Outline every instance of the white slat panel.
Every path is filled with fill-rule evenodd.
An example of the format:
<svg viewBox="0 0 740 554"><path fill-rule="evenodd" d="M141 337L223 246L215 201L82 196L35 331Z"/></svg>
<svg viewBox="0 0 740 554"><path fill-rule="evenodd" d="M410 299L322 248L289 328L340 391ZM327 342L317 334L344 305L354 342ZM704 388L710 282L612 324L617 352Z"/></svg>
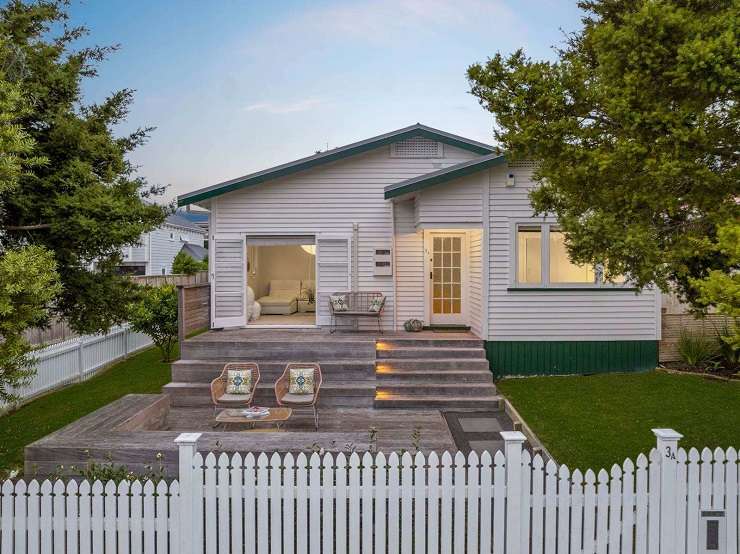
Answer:
<svg viewBox="0 0 740 554"><path fill-rule="evenodd" d="M334 477L335 473L334 460L331 453L325 453L323 460L323 470L321 494L322 503L321 505L324 516L322 519L322 552L326 554L331 554L334 550ZM286 540L285 547L285 552L292 552L292 548ZM325 514L333 514L329 518Z"/></svg>
<svg viewBox="0 0 740 554"><path fill-rule="evenodd" d="M580 470L576 469L572 474L571 503L571 514L569 536L570 534L570 552L575 554L581 552L582 548L582 538L583 506L584 501L583 490L583 476Z"/></svg>
<svg viewBox="0 0 740 554"><path fill-rule="evenodd" d="M411 554L412 550L412 540L414 532L413 523L413 462L409 452L404 452L401 459L401 463L402 467L401 472L401 537L401 554Z"/></svg>
<svg viewBox="0 0 740 554"><path fill-rule="evenodd" d="M386 533L386 509L387 487L387 462L384 454L381 452L376 455L375 461L376 469L376 478L375 517L375 554L386 554L386 545L387 538Z"/></svg>
<svg viewBox="0 0 740 554"><path fill-rule="evenodd" d="M556 518L557 506L557 466L554 461L549 460L546 466L545 501L545 523L544 532L545 536L544 543L546 554L555 554L557 545L557 522Z"/></svg>
<svg viewBox="0 0 740 554"><path fill-rule="evenodd" d="M505 548L505 514L506 466L505 457L500 450L495 453L494 459L493 514L493 554L504 554Z"/></svg>
<svg viewBox="0 0 740 554"><path fill-rule="evenodd" d="M243 503L242 505L244 476L243 461L241 454L237 452L231 458L230 478L231 534L231 546L233 554L242 554L244 546L243 532L244 524Z"/></svg>
<svg viewBox="0 0 740 554"><path fill-rule="evenodd" d="M79 484L79 550L80 554L92 554L91 531L91 519L92 515L91 492L91 487L89 481L85 480ZM28 532L29 536L29 554L38 552L35 548L30 548L32 544L38 545L38 541L31 538L35 536L36 540L38 527L36 517L30 519ZM142 554L143 548L136 551L132 550L132 554ZM30 523L35 523L35 528L33 531ZM38 502L34 502L34 507L38 506ZM29 503L29 516L31 507ZM29 494L32 492L29 487ZM39 488L36 487L36 493ZM35 480L32 485L36 484Z"/></svg>
<svg viewBox="0 0 740 554"><path fill-rule="evenodd" d="M608 515L609 497L608 493L609 477L606 471L602 469L598 474L596 528L596 554L606 554L608 542Z"/></svg>
<svg viewBox="0 0 740 554"><path fill-rule="evenodd" d="M26 531L28 523L27 508L28 503L27 488L25 481L21 479L15 485L14 517L15 521L14 529L15 533L15 550L24 554L27 550L27 540ZM68 491L72 496L75 505L73 510L67 509L68 518L74 517L74 526L70 529L74 529L74 533L70 533L68 537L68 546L70 552L77 552L77 508L76 504L77 484L75 481L71 481L68 487ZM5 519L11 515L3 509L3 526L5 523ZM6 544L4 538L2 544Z"/></svg>
<svg viewBox="0 0 740 554"><path fill-rule="evenodd" d="M738 508L738 497L740 494L740 484L738 481L738 473L740 470L740 465L738 465L738 453L736 449L729 447L726 453L726 458L727 462L726 467L725 489L726 499L726 521L727 541L726 546L728 552L738 552L738 523L739 519Z"/></svg>
<svg viewBox="0 0 740 554"><path fill-rule="evenodd" d="M245 547L253 549L257 539L256 520L256 467L255 458L252 453L247 453L244 458L244 486L243 490L244 502L244 516L243 520L244 526L244 537Z"/></svg>
<svg viewBox="0 0 740 554"><path fill-rule="evenodd" d="M361 550L360 521L360 457L354 452L350 455L349 462L349 522L348 526L349 542L349 554L360 554Z"/></svg>
<svg viewBox="0 0 740 554"><path fill-rule="evenodd" d="M53 489L53 528L54 532L53 543L54 552L64 552L66 542L65 531L66 509L65 486L61 480L57 480L54 484ZM109 482L106 486L106 509L109 504L112 505L112 518L107 517L105 521L106 533L113 538L106 537L106 545L111 545L109 551L114 552L116 543L115 528L115 483Z"/></svg>
<svg viewBox="0 0 740 554"><path fill-rule="evenodd" d="M309 489L309 532L310 550L311 554L320 554L321 548L321 484L320 480L321 474L321 460L318 454L314 452L310 458Z"/></svg>
<svg viewBox="0 0 740 554"><path fill-rule="evenodd" d="M492 514L493 484L493 477L491 453L486 450L481 454L480 485L480 551L487 554L491 552L492 544Z"/></svg>
<svg viewBox="0 0 740 554"><path fill-rule="evenodd" d="M362 525L362 548L364 552L373 552L373 536L374 532L373 523L373 493L374 487L373 462L372 455L368 452L364 452L362 460L362 494L361 503Z"/></svg>
<svg viewBox="0 0 740 554"><path fill-rule="evenodd" d="M427 499L426 461L424 456L421 452L417 452L414 458L414 549L415 554L426 554L426 547L427 507L426 505Z"/></svg>
<svg viewBox="0 0 740 554"><path fill-rule="evenodd" d="M103 494L104 489L103 484L99 481L95 481L92 486L91 495L92 508L90 525L92 534L92 553L103 552L104 544L104 517ZM153 539L153 532L151 547L146 554L154 554ZM42 526L42 552L43 550L43 535L44 531ZM153 521L153 509L151 512L151 521ZM150 505L153 507L153 500ZM153 494L153 485L151 488Z"/></svg>
<svg viewBox="0 0 740 554"><path fill-rule="evenodd" d="M156 500L156 536L157 552L167 552L168 546L168 521L169 517L168 504L168 489L166 481L162 480L157 483L156 490L157 495Z"/></svg>
<svg viewBox="0 0 740 554"><path fill-rule="evenodd" d="M635 500L636 504L635 515L635 544L634 546L636 554L647 554L647 540L648 532L647 528L648 506L649 499L648 494L648 459L644 454L640 454L637 459L636 482L636 493Z"/></svg>
<svg viewBox="0 0 740 554"><path fill-rule="evenodd" d="M155 543L155 500L154 496L155 492L155 488L153 482L149 480L144 483L143 492L144 537L144 550L145 554L155 554L156 550ZM94 549L93 552L100 552Z"/></svg>
<svg viewBox="0 0 740 554"><path fill-rule="evenodd" d="M338 453L336 459L337 472L335 477L336 483L335 501L336 517L335 528L336 538L336 554L345 554L347 551L347 463L346 456L342 453Z"/></svg>
<svg viewBox="0 0 740 554"><path fill-rule="evenodd" d="M205 554L217 554L218 523L216 518L217 514L217 481L216 458L213 452L209 452L204 461L204 475L205 485L204 489L205 505L204 503L205 517Z"/></svg>
<svg viewBox="0 0 740 554"><path fill-rule="evenodd" d="M282 462L278 453L273 453L270 459L270 542L270 550L272 554L281 554L283 534L282 525L282 485L281 470Z"/></svg>
<svg viewBox="0 0 740 554"><path fill-rule="evenodd" d="M217 535L219 552L224 552L230 550L231 520L229 508L230 504L229 467L228 455L222 451L218 458L216 475L217 479L216 491L218 511L217 515L218 527Z"/></svg>
<svg viewBox="0 0 740 554"><path fill-rule="evenodd" d="M400 527L399 523L400 513L400 493L399 489L400 483L400 461L396 453L392 452L388 458L388 553L396 553L400 551L399 532Z"/></svg>
<svg viewBox="0 0 740 554"><path fill-rule="evenodd" d="M466 538L467 552L473 552L478 551L479 545L479 510L480 478L479 459L476 451L471 451L468 456L467 463L467 534Z"/></svg>
<svg viewBox="0 0 740 554"><path fill-rule="evenodd" d="M286 552L294 553L295 543L295 462L292 453L287 453L283 460L284 470L283 483L284 481L283 510L283 530L284 534L283 541L283 546Z"/></svg>
<svg viewBox="0 0 740 554"><path fill-rule="evenodd" d="M452 507L454 499L453 492L453 479L452 458L449 452L445 451L442 456L441 477L441 509L440 526L442 530L440 540L440 550L442 554L452 554L452 534L450 531L452 528Z"/></svg>
<svg viewBox="0 0 740 554"><path fill-rule="evenodd" d="M570 497L570 471L566 465L561 465L558 471L559 480L558 481L558 504L557 522L558 552L567 552L569 543L569 536L568 538L570 524L569 519L569 513L571 500Z"/></svg>
<svg viewBox="0 0 740 554"><path fill-rule="evenodd" d="M258 554L268 554L269 532L268 482L269 478L268 469L269 462L266 454L262 453L257 457L257 487L256 491L257 495L257 542L256 540Z"/></svg>
<svg viewBox="0 0 740 554"><path fill-rule="evenodd" d="M634 464L630 459L626 459L623 463L623 499L624 507L622 517L622 552L626 554L633 552L634 521L634 511L633 506L635 501L634 482Z"/></svg>
<svg viewBox="0 0 740 554"><path fill-rule="evenodd" d="M588 469L585 475L584 498L583 549L584 554L595 554L596 507L596 491L595 487L596 477L592 469Z"/></svg>
<svg viewBox="0 0 740 554"><path fill-rule="evenodd" d="M2 554L13 554L14 523L14 501L13 494L15 488L11 480L6 480L0 488L0 493L2 497L0 504L0 542Z"/></svg>
<svg viewBox="0 0 740 554"><path fill-rule="evenodd" d="M523 450L521 454L521 505L520 528L520 542L519 547L521 552L525 553L529 551L530 539L531 531L530 527L531 509L531 482L532 478L531 455L528 450Z"/></svg>
<svg viewBox="0 0 740 554"><path fill-rule="evenodd" d="M130 530L130 486L128 481L122 481L118 484L117 497L117 508L118 516L117 520L118 540L118 552L128 554L130 546L130 538L129 534Z"/></svg>
<svg viewBox="0 0 740 554"><path fill-rule="evenodd" d="M308 535L306 531L308 527L308 459L304 453L300 453L297 457L296 462L296 483L297 487L296 491L296 527L297 531L296 536L296 545L298 554L308 554Z"/></svg>
<svg viewBox="0 0 740 554"><path fill-rule="evenodd" d="M611 480L609 486L609 503L608 546L609 552L619 552L620 546L621 525L622 513L621 515L622 500L622 473L621 469L618 465L614 464L611 469Z"/></svg>
<svg viewBox="0 0 740 554"><path fill-rule="evenodd" d="M676 477L676 540L674 546L676 550L676 554L686 554L686 514L687 502L683 500L687 497L687 454L684 448L678 448L676 455L677 460ZM624 502L625 510L628 504L628 500L625 494ZM626 491L626 474L624 487Z"/></svg>
<svg viewBox="0 0 740 554"><path fill-rule="evenodd" d="M661 454L656 449L652 449L649 456L648 479L648 553L653 554L659 552L660 525L659 527L660 509L660 458Z"/></svg>

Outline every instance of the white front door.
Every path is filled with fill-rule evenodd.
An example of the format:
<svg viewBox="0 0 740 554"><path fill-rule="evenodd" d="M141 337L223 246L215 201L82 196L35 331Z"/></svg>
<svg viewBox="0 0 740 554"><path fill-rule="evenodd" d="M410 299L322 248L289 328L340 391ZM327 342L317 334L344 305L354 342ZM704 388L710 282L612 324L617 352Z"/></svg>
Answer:
<svg viewBox="0 0 740 554"><path fill-rule="evenodd" d="M428 306L429 320L431 325L467 324L467 246L466 233L462 232L455 233L449 232L427 232L426 248L429 284L428 291Z"/></svg>

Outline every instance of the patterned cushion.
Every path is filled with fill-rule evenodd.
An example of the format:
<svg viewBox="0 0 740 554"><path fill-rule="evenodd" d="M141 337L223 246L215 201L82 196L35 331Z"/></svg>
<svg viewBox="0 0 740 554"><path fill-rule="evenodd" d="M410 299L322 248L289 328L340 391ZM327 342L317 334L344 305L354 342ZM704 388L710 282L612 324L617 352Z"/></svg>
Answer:
<svg viewBox="0 0 740 554"><path fill-rule="evenodd" d="M348 311L349 308L347 295L330 295L329 299L332 306L333 312L341 312Z"/></svg>
<svg viewBox="0 0 740 554"><path fill-rule="evenodd" d="M310 367L306 367L302 368L291 368L289 371L289 394L306 395L313 395L314 391L314 368Z"/></svg>
<svg viewBox="0 0 740 554"><path fill-rule="evenodd" d="M370 304L368 311L371 312L376 313L380 312L383 307L385 300L385 296L378 296L380 297L373 298Z"/></svg>
<svg viewBox="0 0 740 554"><path fill-rule="evenodd" d="M252 383L252 371L248 369L238 370L229 369L227 372L227 381L226 394L240 394L247 395L251 393Z"/></svg>

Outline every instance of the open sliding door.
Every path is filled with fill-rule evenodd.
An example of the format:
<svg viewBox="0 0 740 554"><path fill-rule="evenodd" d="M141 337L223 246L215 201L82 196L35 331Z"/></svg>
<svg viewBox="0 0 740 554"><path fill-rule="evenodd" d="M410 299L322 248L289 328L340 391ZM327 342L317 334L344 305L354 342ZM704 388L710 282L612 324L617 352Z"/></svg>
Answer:
<svg viewBox="0 0 740 554"><path fill-rule="evenodd" d="M212 327L216 328L246 326L246 244L244 238L225 237L216 235L213 240L213 260L211 266L211 285Z"/></svg>
<svg viewBox="0 0 740 554"><path fill-rule="evenodd" d="M330 314L328 304L331 293L351 290L351 273L352 269L351 256L352 249L351 236L347 235L332 235L325 234L316 236L317 252L317 293L316 304L318 325L330 325Z"/></svg>

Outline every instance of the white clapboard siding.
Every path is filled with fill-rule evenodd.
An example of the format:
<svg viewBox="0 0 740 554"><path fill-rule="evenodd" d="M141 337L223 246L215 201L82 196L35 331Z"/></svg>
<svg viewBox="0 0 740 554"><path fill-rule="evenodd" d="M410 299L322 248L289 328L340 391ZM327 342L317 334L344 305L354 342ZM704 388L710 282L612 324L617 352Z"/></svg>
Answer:
<svg viewBox="0 0 740 554"><path fill-rule="evenodd" d="M318 272L316 301L317 305L317 321L319 325L326 325L330 324L329 296L336 292L349 291L351 287L351 239L347 237L321 237L317 238L317 258Z"/></svg>
<svg viewBox="0 0 740 554"><path fill-rule="evenodd" d="M200 453L181 449L180 468L191 473L180 481L115 482L5 481L0 484L0 554L51 554L82 553L133 554L179 552L183 543L194 554L223 552L377 554L559 553L608 554L699 553L706 542L700 507L722 519L719 554L737 553L738 511L738 454L736 449L677 450L675 458L663 458L657 448L639 458L605 470L572 471L508 443L506 452L464 454L383 453L306 455L252 454ZM662 518L674 512L668 535L660 534ZM194 500L187 511L179 500L186 497Z"/></svg>
<svg viewBox="0 0 740 554"><path fill-rule="evenodd" d="M483 233L479 230L473 230L468 233L468 246L469 250L468 261L468 278L469 282L468 291L468 303L469 323L471 330L476 336L483 337L483 319L484 315L483 304L484 300L483 291L483 256L482 247Z"/></svg>
<svg viewBox="0 0 740 554"><path fill-rule="evenodd" d="M393 276L374 276L374 249L391 249L393 241L392 209L384 197L384 187L474 158L477 154L452 146L444 145L442 158L403 158L390 156L390 146L386 145L370 151L258 185L225 194L212 200L211 227L214 233L233 236L288 235L352 234L354 223L358 228L356 279L359 290L383 292L387 298L383 316L383 324L387 329L393 326L394 301L393 294ZM373 325L372 320L362 325Z"/></svg>
<svg viewBox="0 0 740 554"><path fill-rule="evenodd" d="M488 171L481 171L474 174L456 179L453 186L446 184L426 189L416 195L415 206L415 224L422 227L427 226L437 227L448 226L452 228L474 224L478 225L482 224L483 211L481 199L483 189L488 179Z"/></svg>
<svg viewBox="0 0 740 554"><path fill-rule="evenodd" d="M246 274L245 239L240 237L234 238L227 238L215 236L213 245L212 284L213 327L226 327L246 325Z"/></svg>
<svg viewBox="0 0 740 554"><path fill-rule="evenodd" d="M489 212L489 301L488 306L489 340L656 340L659 336L659 296L652 290L645 290L637 295L632 291L533 291L527 292L506 290L513 286L512 271L516 264L513 241L513 227L517 222L540 221L555 223L553 218L535 219L528 195L530 190L538 185L531 179L533 170L525 165L512 167L503 166L490 169ZM514 174L515 186L507 188L506 183L508 173Z"/></svg>
<svg viewBox="0 0 740 554"><path fill-rule="evenodd" d="M395 263L397 306L397 317L396 322L397 328L402 329L403 323L409 319L425 320L425 311L424 284L426 276L424 268L424 240L423 231L416 228L414 222L414 204L413 200L394 203L395 243Z"/></svg>

